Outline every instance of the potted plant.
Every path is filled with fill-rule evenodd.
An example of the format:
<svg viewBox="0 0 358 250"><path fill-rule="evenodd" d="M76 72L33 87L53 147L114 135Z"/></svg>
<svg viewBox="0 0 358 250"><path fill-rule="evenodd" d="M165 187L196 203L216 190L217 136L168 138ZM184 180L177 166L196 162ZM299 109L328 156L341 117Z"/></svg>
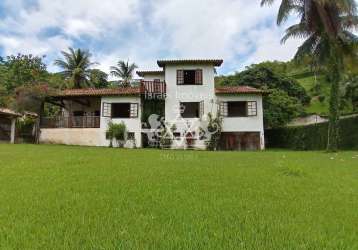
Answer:
<svg viewBox="0 0 358 250"><path fill-rule="evenodd" d="M126 141L126 126L123 122L119 124L115 124L111 122L108 124L108 128L106 132L106 138L111 141L109 147L113 147L113 141L115 140L117 143L118 147L123 147Z"/></svg>

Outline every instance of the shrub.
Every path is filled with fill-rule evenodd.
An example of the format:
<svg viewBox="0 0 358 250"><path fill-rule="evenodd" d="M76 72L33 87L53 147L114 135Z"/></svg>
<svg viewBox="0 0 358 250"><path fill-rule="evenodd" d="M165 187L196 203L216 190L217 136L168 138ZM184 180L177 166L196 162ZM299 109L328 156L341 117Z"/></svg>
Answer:
<svg viewBox="0 0 358 250"><path fill-rule="evenodd" d="M322 150L326 149L327 141L328 127L328 123L321 123L313 125L296 127L291 127L276 129L268 130L264 133L266 133L266 143L268 148L285 148L297 150ZM339 145L340 149L358 149L358 117L349 118L341 119L339 123L340 129L340 141Z"/></svg>
<svg viewBox="0 0 358 250"><path fill-rule="evenodd" d="M125 145L126 137L126 126L123 122L119 124L115 124L111 122L108 124L108 128L106 132L106 138L110 140L110 147L113 147L113 140L117 140L116 141L119 147L123 147L124 143Z"/></svg>
<svg viewBox="0 0 358 250"><path fill-rule="evenodd" d="M320 95L318 98L319 102L322 103L325 101L325 96L324 95Z"/></svg>

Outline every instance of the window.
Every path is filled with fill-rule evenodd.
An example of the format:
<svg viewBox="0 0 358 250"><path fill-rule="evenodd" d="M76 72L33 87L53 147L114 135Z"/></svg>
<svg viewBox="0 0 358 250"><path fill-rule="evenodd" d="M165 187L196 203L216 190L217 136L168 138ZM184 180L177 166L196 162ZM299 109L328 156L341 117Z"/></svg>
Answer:
<svg viewBox="0 0 358 250"><path fill-rule="evenodd" d="M257 116L257 102L255 101L249 101L248 103L247 101L248 115L249 116Z"/></svg>
<svg viewBox="0 0 358 250"><path fill-rule="evenodd" d="M228 102L228 116L231 117L243 117L247 116L247 102Z"/></svg>
<svg viewBox="0 0 358 250"><path fill-rule="evenodd" d="M135 133L133 132L128 132L127 135L127 140L135 140Z"/></svg>
<svg viewBox="0 0 358 250"><path fill-rule="evenodd" d="M253 116L257 116L257 103L254 101L244 102L246 101L238 101L236 102L221 102L220 105L220 113L222 116L229 117L242 117Z"/></svg>
<svg viewBox="0 0 358 250"><path fill-rule="evenodd" d="M129 118L130 116L130 103L112 103L112 110L111 117L114 118Z"/></svg>
<svg viewBox="0 0 358 250"><path fill-rule="evenodd" d="M175 132L174 131L173 136L175 140L180 140L181 138L181 133L179 132Z"/></svg>
<svg viewBox="0 0 358 250"><path fill-rule="evenodd" d="M184 102L180 103L180 108L181 116L184 118L199 118L200 116L200 102Z"/></svg>
<svg viewBox="0 0 358 250"><path fill-rule="evenodd" d="M102 112L103 117L120 118L137 118L138 116L138 103L103 103Z"/></svg>
<svg viewBox="0 0 358 250"><path fill-rule="evenodd" d="M198 70L177 70L177 85L201 85L202 83L202 70L200 69L196 69Z"/></svg>
<svg viewBox="0 0 358 250"><path fill-rule="evenodd" d="M105 103L104 101L102 108L102 116L105 117L111 117L111 107L112 107L111 103Z"/></svg>

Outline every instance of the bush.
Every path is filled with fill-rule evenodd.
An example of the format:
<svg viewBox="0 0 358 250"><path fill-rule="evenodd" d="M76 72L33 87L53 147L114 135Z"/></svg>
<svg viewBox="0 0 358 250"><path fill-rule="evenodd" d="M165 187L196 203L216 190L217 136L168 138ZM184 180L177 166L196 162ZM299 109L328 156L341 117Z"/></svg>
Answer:
<svg viewBox="0 0 358 250"><path fill-rule="evenodd" d="M108 126L108 128L106 132L106 138L110 140L110 147L113 147L113 140L117 140L116 141L118 144L118 146L122 147L124 144L126 140L126 126L123 122L119 124L115 124L111 122L110 122Z"/></svg>
<svg viewBox="0 0 358 250"><path fill-rule="evenodd" d="M266 144L268 148L284 148L298 150L322 150L326 149L327 143L328 123L321 123L313 125L296 127L289 127L277 129L268 130L265 132L266 140ZM351 118L341 119L339 123L340 129L340 139L339 148L349 150L354 149L358 149L358 117Z"/></svg>

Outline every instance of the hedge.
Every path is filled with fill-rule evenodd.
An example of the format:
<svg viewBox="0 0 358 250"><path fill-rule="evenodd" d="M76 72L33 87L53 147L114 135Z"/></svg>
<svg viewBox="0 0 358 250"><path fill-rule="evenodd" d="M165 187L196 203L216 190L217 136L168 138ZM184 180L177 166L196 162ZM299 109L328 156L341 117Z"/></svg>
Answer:
<svg viewBox="0 0 358 250"><path fill-rule="evenodd" d="M267 148L284 148L298 150L322 150L326 149L328 128L328 123L319 123L321 124L307 125L309 126L288 127L284 128L267 130L265 131L266 143ZM348 150L353 149L358 149L358 116L355 117L340 119L340 141L339 145L340 149Z"/></svg>

